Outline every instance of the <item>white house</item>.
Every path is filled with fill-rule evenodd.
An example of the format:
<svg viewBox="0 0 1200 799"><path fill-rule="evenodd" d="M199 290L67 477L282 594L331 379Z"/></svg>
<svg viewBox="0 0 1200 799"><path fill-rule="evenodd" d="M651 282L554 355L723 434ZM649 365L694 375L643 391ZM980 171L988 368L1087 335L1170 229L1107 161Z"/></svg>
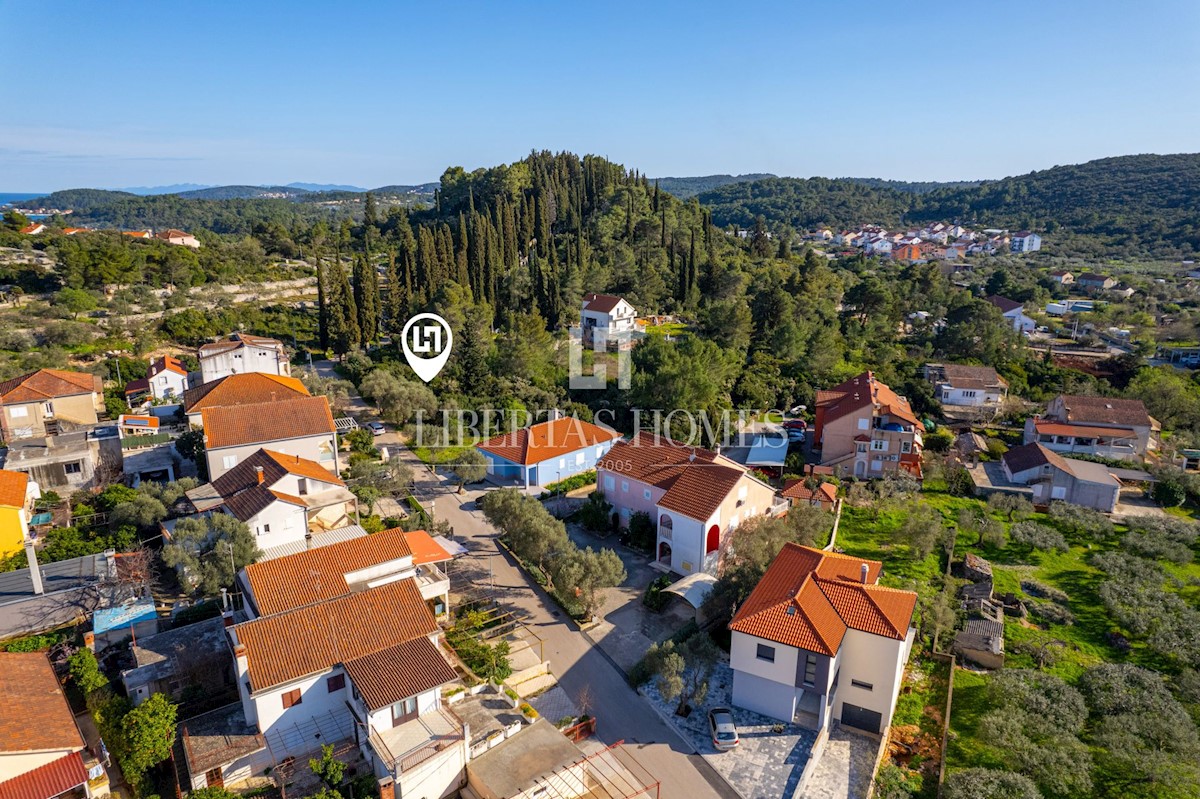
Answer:
<svg viewBox="0 0 1200 799"><path fill-rule="evenodd" d="M1038 443L1030 443L1007 451L1002 457L1002 467L1007 480L1017 484L1031 486L1033 504L1040 506L1047 505L1052 501L1061 501L1109 513L1114 511L1119 499L1121 483L1104 464L1063 457Z"/></svg>
<svg viewBox="0 0 1200 799"><path fill-rule="evenodd" d="M1040 250L1041 246L1041 238L1039 234L1028 231L1020 231L1012 235L1010 243L1010 248L1013 253L1026 253Z"/></svg>
<svg viewBox="0 0 1200 799"><path fill-rule="evenodd" d="M258 404L211 407L201 410L201 422L204 430L205 456L210 479L215 480L264 447L277 452L314 461L335 474L340 472L335 424L326 397L321 396L293 398Z"/></svg>
<svg viewBox="0 0 1200 799"><path fill-rule="evenodd" d="M286 376L290 374L290 365L281 342L274 339L242 333L234 333L224 340L202 345L198 351L202 382L206 383L229 375L256 372Z"/></svg>
<svg viewBox="0 0 1200 799"><path fill-rule="evenodd" d="M1040 443L1049 449L1062 454L1083 454L1131 460L1138 460L1157 447L1157 436L1161 425L1149 415L1141 400L1073 395L1060 395L1049 403L1044 414L1032 416L1026 420L1024 443Z"/></svg>
<svg viewBox="0 0 1200 799"><path fill-rule="evenodd" d="M315 752L314 735L319 742L348 738L356 743L378 778L385 779L395 799L447 796L460 786L470 753L466 725L442 706L441 687L457 681L457 674L440 650L440 631L420 592L404 531L391 530L249 566L238 575L250 619L229 628L240 701L207 735L218 740L250 742L245 749L226 744L216 759L197 764L188 739L193 732L186 721L181 727L192 789L241 780L291 755L301 759Z"/></svg>
<svg viewBox="0 0 1200 799"><path fill-rule="evenodd" d="M972 366L953 364L926 364L925 369L926 379L933 383L938 400L944 405L959 406L978 406L998 404L1007 397L1008 384L992 367Z"/></svg>
<svg viewBox="0 0 1200 799"><path fill-rule="evenodd" d="M199 486L187 492L188 499L197 512L206 513L218 510L232 515L246 524L255 536L258 547L265 552L325 531L342 528L357 521L356 500L342 480L315 461L266 449L259 449L210 483Z"/></svg>
<svg viewBox="0 0 1200 799"><path fill-rule="evenodd" d="M721 546L740 522L755 516L786 510L786 501L777 501L774 490L741 465L712 451L682 445L665 438L643 433L615 445L597 465L598 487L619 517L622 526L627 526L634 513L645 512L657 527L656 560L662 567L683 575L704 571L712 573L716 568Z"/></svg>
<svg viewBox="0 0 1200 799"><path fill-rule="evenodd" d="M630 338L636 327L636 310L623 298L605 294L588 293L583 297L581 315L582 338L585 343L593 343L597 334L604 336L606 341L618 342L620 337Z"/></svg>
<svg viewBox="0 0 1200 799"><path fill-rule="evenodd" d="M198 239L190 233L176 229L168 229L155 234L155 238L173 245L187 246L197 250L201 245Z"/></svg>
<svg viewBox="0 0 1200 799"><path fill-rule="evenodd" d="M986 298L990 303L999 309L1004 317L1009 320L1016 332L1030 332L1036 328L1036 322L1024 313L1024 308L1023 304L1013 300L995 295Z"/></svg>
<svg viewBox="0 0 1200 799"><path fill-rule="evenodd" d="M154 360L150 365L147 372L147 378L148 387L154 400L159 401L181 398L189 386L187 370L179 360L170 356L164 356Z"/></svg>
<svg viewBox="0 0 1200 799"><path fill-rule="evenodd" d="M730 665L734 672L732 700L735 705L787 722L796 722L812 729L827 730L832 720L879 735L887 733L916 631L911 625L918 594L877 585L883 564L787 543L731 621Z"/></svg>
<svg viewBox="0 0 1200 799"><path fill-rule="evenodd" d="M1075 279L1072 272L1065 270L1055 270L1048 273L1051 280L1060 285L1066 286L1074 283Z"/></svg>

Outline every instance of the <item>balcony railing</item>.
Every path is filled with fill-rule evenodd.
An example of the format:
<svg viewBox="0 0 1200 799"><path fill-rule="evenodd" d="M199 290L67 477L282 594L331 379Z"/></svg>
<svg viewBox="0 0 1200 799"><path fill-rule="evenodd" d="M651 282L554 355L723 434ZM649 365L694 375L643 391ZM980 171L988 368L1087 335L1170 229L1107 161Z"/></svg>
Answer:
<svg viewBox="0 0 1200 799"><path fill-rule="evenodd" d="M369 740L372 748L378 757L397 777L462 742L465 738L464 724L452 712L444 708L439 708L385 731L372 733Z"/></svg>

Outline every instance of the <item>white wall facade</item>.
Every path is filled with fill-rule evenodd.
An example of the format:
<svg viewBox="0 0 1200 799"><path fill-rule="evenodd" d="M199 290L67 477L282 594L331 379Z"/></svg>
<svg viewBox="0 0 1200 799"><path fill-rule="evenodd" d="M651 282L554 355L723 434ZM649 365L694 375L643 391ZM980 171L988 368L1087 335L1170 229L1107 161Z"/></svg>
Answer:
<svg viewBox="0 0 1200 799"><path fill-rule="evenodd" d="M325 433L311 436L277 441L257 442L245 445L207 449L206 454L210 480L216 479L261 448L267 449L315 461L332 472L340 471L337 455L337 445L334 433Z"/></svg>
<svg viewBox="0 0 1200 799"><path fill-rule="evenodd" d="M249 345L245 345L235 349L206 357L200 359L202 382L207 383L234 374L242 374L254 372L286 376L290 375L290 365L283 354L272 349Z"/></svg>
<svg viewBox="0 0 1200 799"><path fill-rule="evenodd" d="M889 727L915 631L910 629L905 640L901 641L849 628L842 642L839 652L839 673L832 718L842 719L843 704L848 703L880 713L882 717L881 730ZM854 680L872 687L867 688L854 685Z"/></svg>

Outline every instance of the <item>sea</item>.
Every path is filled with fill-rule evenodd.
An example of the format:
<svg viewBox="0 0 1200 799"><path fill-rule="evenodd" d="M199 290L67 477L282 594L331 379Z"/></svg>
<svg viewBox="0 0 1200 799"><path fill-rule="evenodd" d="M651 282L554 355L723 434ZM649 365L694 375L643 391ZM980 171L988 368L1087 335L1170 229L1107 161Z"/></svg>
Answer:
<svg viewBox="0 0 1200 799"><path fill-rule="evenodd" d="M47 192L29 193L5 192L0 192L0 206L5 206L22 202L23 201L39 197L45 196Z"/></svg>

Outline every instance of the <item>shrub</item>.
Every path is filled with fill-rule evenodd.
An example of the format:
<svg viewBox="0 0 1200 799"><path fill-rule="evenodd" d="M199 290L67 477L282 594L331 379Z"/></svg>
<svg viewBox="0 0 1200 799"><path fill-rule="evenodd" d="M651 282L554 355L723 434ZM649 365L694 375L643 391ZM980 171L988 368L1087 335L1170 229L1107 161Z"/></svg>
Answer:
<svg viewBox="0 0 1200 799"><path fill-rule="evenodd" d="M1056 624L1069 626L1074 624L1075 618L1072 612L1062 605L1052 602L1032 602L1030 608L1031 612L1050 624Z"/></svg>
<svg viewBox="0 0 1200 799"><path fill-rule="evenodd" d="M1033 579L1026 579L1021 581L1020 585L1022 590L1027 594L1034 597L1045 599L1062 604L1068 603L1069 596L1064 592L1052 586Z"/></svg>
<svg viewBox="0 0 1200 799"><path fill-rule="evenodd" d="M580 510L579 515L580 522L589 530L596 532L609 530L612 525L612 505L606 501L604 494L599 491L594 491L588 498Z"/></svg>
<svg viewBox="0 0 1200 799"><path fill-rule="evenodd" d="M1010 536L1013 543L1024 546L1031 552L1035 549L1040 550L1050 550L1067 551L1069 548L1065 539L1061 533L1054 529L1031 521L1025 521L1013 525L1010 531Z"/></svg>
<svg viewBox="0 0 1200 799"><path fill-rule="evenodd" d="M657 531L654 521L650 515L642 510L631 515L628 525L627 537L629 546L642 551L652 551L657 537Z"/></svg>
<svg viewBox="0 0 1200 799"><path fill-rule="evenodd" d="M661 575L653 580L647 587L646 591L643 598L643 604L648 608L655 612L660 612L666 607L670 600L670 595L666 594L664 589L668 587L672 581L670 575Z"/></svg>
<svg viewBox="0 0 1200 799"><path fill-rule="evenodd" d="M947 470L946 477L947 491L950 495L962 497L973 496L975 493L975 484L969 472L963 466L953 466Z"/></svg>
<svg viewBox="0 0 1200 799"><path fill-rule="evenodd" d="M924 444L926 449L932 452L943 453L948 451L952 445L954 440L953 434L946 428L942 427L929 432L924 437Z"/></svg>

